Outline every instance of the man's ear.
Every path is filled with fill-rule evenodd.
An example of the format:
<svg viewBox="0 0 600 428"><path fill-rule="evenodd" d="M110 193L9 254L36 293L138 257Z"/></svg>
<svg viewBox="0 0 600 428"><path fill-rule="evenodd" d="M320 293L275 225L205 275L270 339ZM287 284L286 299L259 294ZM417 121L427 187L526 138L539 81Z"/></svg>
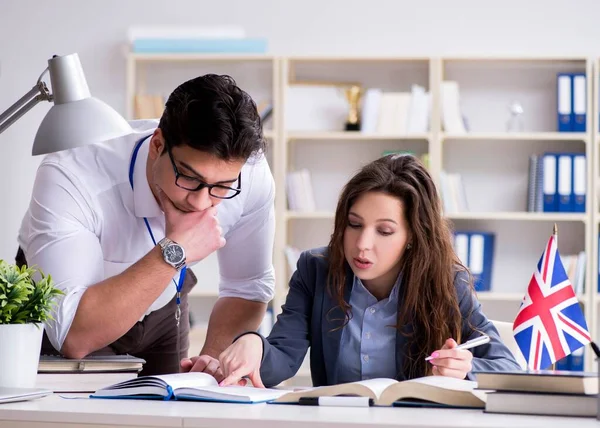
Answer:
<svg viewBox="0 0 600 428"><path fill-rule="evenodd" d="M163 153L165 149L165 141L161 129L157 128L151 137L149 149L149 156L153 161L160 157Z"/></svg>

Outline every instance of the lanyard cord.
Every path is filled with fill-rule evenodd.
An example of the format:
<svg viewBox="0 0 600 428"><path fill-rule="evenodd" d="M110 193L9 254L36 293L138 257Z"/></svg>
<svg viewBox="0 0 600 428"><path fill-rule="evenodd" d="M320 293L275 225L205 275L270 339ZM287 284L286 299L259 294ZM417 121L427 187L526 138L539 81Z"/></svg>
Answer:
<svg viewBox="0 0 600 428"><path fill-rule="evenodd" d="M177 329L177 361L179 365L180 351L180 332L179 330L181 314L181 310L180 306L181 300L181 292L187 271L187 266L185 266L181 269L178 282L175 282L174 277L172 280L176 287L176 304L177 306L175 314ZM134 170L137 157L140 148L147 137L144 137L138 141L133 151L129 169L129 180L132 190L134 189L133 178ZM154 245L156 247L157 243L147 218L143 217L144 222Z"/></svg>

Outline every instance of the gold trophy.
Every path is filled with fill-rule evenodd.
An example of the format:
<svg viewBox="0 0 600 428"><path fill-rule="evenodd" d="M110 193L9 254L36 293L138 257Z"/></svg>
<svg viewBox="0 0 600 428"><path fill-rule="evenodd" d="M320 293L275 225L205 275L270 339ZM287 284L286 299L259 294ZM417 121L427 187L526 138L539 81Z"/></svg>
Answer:
<svg viewBox="0 0 600 428"><path fill-rule="evenodd" d="M345 124L345 131L356 131L360 130L359 105L363 91L361 87L357 85L353 85L345 88L344 92L347 100L349 104L349 110L348 117Z"/></svg>

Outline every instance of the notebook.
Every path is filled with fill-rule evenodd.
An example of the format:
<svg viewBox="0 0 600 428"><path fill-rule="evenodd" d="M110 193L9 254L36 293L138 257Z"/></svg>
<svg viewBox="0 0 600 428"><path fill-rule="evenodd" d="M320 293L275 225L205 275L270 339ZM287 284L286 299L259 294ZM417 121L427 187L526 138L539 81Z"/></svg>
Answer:
<svg viewBox="0 0 600 428"><path fill-rule="evenodd" d="M275 399L274 403L297 403L301 397L314 397L344 395L351 395L369 397L374 400L375 405L384 406L390 406L397 402L404 400L414 403L418 400L450 406L459 407L484 408L486 395L484 391L476 390L477 383L470 381L440 376L430 376L404 381L381 378L343 384L306 389L301 391L289 392Z"/></svg>
<svg viewBox="0 0 600 428"><path fill-rule="evenodd" d="M108 386L95 391L90 398L115 398L177 400L188 400L243 403L255 403L271 401L282 395L287 391L281 390L249 387L233 386L220 387L214 377L205 373L195 372L153 376L145 376Z"/></svg>
<svg viewBox="0 0 600 428"><path fill-rule="evenodd" d="M0 387L0 403L6 403L13 402L30 400L44 397L52 394L52 391L44 389L36 388L18 388Z"/></svg>
<svg viewBox="0 0 600 428"><path fill-rule="evenodd" d="M598 377L597 373L578 372L554 370L539 370L537 371L490 372L479 372L475 373L479 389L486 389L508 391L521 391L555 393L570 394L598 394Z"/></svg>
<svg viewBox="0 0 600 428"><path fill-rule="evenodd" d="M145 360L129 355L93 355L80 359L70 359L58 356L41 355L38 367L38 373L80 372L107 372L126 371L139 372L142 368Z"/></svg>

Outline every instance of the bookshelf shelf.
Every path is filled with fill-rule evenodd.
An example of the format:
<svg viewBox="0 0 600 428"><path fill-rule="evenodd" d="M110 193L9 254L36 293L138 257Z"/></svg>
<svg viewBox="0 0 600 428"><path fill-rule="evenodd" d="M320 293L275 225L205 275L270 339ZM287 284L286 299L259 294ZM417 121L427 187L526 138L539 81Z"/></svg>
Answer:
<svg viewBox="0 0 600 428"><path fill-rule="evenodd" d="M287 140L337 140L341 141L348 140L358 141L381 140L429 140L431 136L428 134L393 135L363 133L359 132L349 132L345 131L339 132L299 132L296 131L288 133Z"/></svg>
<svg viewBox="0 0 600 428"><path fill-rule="evenodd" d="M247 54L243 55L235 54L205 54L183 53L179 54L175 53L171 54L165 54L159 53L155 54L141 53L129 53L128 56L129 60L137 62L165 62L208 61L217 62L221 61L236 62L263 61L272 61L276 58L270 55L258 54Z"/></svg>
<svg viewBox="0 0 600 428"><path fill-rule="evenodd" d="M574 221L586 222L588 218L587 214L567 213L548 213L526 212L465 212L463 213L455 213L446 215L447 218L453 220L490 220L513 221L546 221L550 222L557 221Z"/></svg>
<svg viewBox="0 0 600 428"><path fill-rule="evenodd" d="M321 211L311 212L299 212L287 211L285 216L288 220L303 219L334 219L334 213L332 212Z"/></svg>
<svg viewBox="0 0 600 428"><path fill-rule="evenodd" d="M492 292L477 292L477 297L480 302L490 301L507 302L520 302L524 298L525 292L519 293L516 292L512 293L495 292L491 291ZM587 297L584 295L578 295L577 298L581 303L585 303ZM598 297L598 301L600 301L600 294Z"/></svg>
<svg viewBox="0 0 600 428"><path fill-rule="evenodd" d="M491 133L479 132L477 133L455 134L448 134L442 133L440 138L444 141L490 140L507 141L579 141L588 142L588 133L572 133L550 132L515 133Z"/></svg>
<svg viewBox="0 0 600 428"><path fill-rule="evenodd" d="M477 292L477 296L478 300L483 302L486 301L520 301L523 299L525 292L521 293L509 293L495 292Z"/></svg>

